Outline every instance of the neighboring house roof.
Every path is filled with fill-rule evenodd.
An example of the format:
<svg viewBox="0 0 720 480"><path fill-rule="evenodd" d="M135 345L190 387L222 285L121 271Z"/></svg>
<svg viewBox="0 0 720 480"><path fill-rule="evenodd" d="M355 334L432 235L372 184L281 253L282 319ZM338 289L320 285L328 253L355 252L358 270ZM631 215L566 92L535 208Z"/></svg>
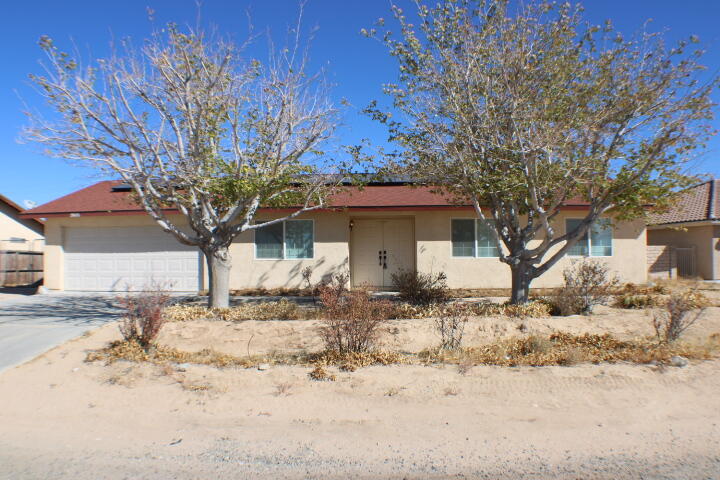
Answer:
<svg viewBox="0 0 720 480"><path fill-rule="evenodd" d="M24 209L16 203L4 195L0 194L0 202L5 204L13 210L19 215ZM29 219L30 225L26 225L31 229L40 231L38 233L42 234L44 230L43 222L36 219ZM17 217L15 220L18 221ZM20 223L25 222L24 220Z"/></svg>
<svg viewBox="0 0 720 480"><path fill-rule="evenodd" d="M667 212L661 213L650 213L647 222L650 225L658 225L684 223L699 222L717 220L720 213L720 180L713 179L694 186L687 189L682 192L674 205Z"/></svg>
<svg viewBox="0 0 720 480"><path fill-rule="evenodd" d="M364 209L392 209L399 210L422 209L446 209L457 208L468 209L472 206L455 203L448 196L432 191L432 188L425 186L414 186L392 182L385 184L371 184L361 188L349 186L341 187L340 191L331 196L328 203L333 208ZM33 218L68 216L73 214L94 215L118 215L143 213L145 211L131 198L131 191L120 181L102 181L45 204L23 212L23 216ZM586 207L588 203L581 201L566 202L565 207ZM169 213L175 209L168 209Z"/></svg>

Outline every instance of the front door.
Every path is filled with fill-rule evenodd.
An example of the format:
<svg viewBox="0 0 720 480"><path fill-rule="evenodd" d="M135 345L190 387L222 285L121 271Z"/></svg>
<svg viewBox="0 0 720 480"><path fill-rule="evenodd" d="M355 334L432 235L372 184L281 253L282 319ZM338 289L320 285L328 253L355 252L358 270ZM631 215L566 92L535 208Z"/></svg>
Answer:
<svg viewBox="0 0 720 480"><path fill-rule="evenodd" d="M353 286L359 286L363 285L375 288L392 287L392 274L404 270L412 270L414 266L414 236L412 219L401 218L399 219L355 219L351 239L351 248L352 268L351 273Z"/></svg>

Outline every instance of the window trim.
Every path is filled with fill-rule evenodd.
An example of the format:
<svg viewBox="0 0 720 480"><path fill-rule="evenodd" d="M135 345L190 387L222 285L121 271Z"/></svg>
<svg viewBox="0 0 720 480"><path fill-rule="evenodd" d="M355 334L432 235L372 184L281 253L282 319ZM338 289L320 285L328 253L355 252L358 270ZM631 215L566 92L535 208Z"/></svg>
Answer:
<svg viewBox="0 0 720 480"><path fill-rule="evenodd" d="M295 219L288 219L278 223L282 223L282 258L258 258L257 253L257 247L256 234L259 229L253 229L253 242L254 260L261 261L298 261L315 260L316 251L315 230L315 219L293 218ZM307 221L311 222L312 228L311 227L312 235L312 257L302 258L291 258L293 259L286 258L286 222ZM271 221L274 219L266 220L267 221ZM260 221L260 223L264 223L264 221Z"/></svg>
<svg viewBox="0 0 720 480"><path fill-rule="evenodd" d="M613 258L615 250L614 237L614 226L609 218L600 217L596 221L607 221L607 227L610 231L610 245L611 255L592 255L592 228L596 225L591 225L586 233L587 237L587 247L588 255L577 255L566 253L567 257L578 258ZM564 222L565 233L568 233L567 222L569 220L584 220L584 217L565 217L565 224Z"/></svg>
<svg viewBox="0 0 720 480"><path fill-rule="evenodd" d="M483 220L477 217L450 217L450 257L453 259L500 259L500 252L495 256L482 256L478 255L478 223ZM455 220L473 220L474 229L473 252L473 256L457 256L453 254L452 229L452 222ZM485 222L490 222L486 218Z"/></svg>

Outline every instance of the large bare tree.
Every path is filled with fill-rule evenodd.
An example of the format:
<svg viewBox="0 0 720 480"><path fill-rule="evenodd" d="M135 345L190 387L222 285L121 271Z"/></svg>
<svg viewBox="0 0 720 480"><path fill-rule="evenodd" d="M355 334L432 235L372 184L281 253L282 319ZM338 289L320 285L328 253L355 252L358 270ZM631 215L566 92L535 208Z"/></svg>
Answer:
<svg viewBox="0 0 720 480"><path fill-rule="evenodd" d="M400 66L398 80L385 86L400 117L393 117L373 104L367 111L390 127L391 137L401 145L401 166L423 181L437 185L463 201L473 203L477 214L494 228L500 260L511 267L513 303L527 302L530 282L555 265L592 227L603 214L623 220L641 216L647 204L665 205L671 192L693 180L685 173L693 152L711 135L712 103L709 95L718 83L715 77L699 83L703 67L697 61L703 52L692 49L695 38L666 48L661 35L644 33L627 40L608 23L601 27L584 23L579 5L532 2L511 8L507 0L450 0L428 7L418 2L411 21L397 5L392 8L400 29L399 35L388 32L380 37ZM565 233L554 222L567 201L588 203L583 220ZM379 36L375 28L366 34Z"/></svg>
<svg viewBox="0 0 720 480"><path fill-rule="evenodd" d="M43 74L30 77L51 108L45 116L29 110L30 125L25 129L24 138L43 145L52 156L83 162L122 179L130 185L139 204L164 229L184 244L198 247L206 256L210 282L209 306L227 307L229 299L230 244L239 233L277 223L322 206L337 176L320 175L321 163L327 143L337 123L337 112L328 99L326 86L321 74L308 74L307 48L301 42L298 24L291 47L270 53L268 62L245 57L245 46L191 29L184 30L171 24L148 39L139 50L124 41L119 52L86 66L57 48L51 39L44 36L39 42L47 57ZM261 224L254 221L260 207L291 207L288 215ZM178 211L181 220L168 214L169 208Z"/></svg>

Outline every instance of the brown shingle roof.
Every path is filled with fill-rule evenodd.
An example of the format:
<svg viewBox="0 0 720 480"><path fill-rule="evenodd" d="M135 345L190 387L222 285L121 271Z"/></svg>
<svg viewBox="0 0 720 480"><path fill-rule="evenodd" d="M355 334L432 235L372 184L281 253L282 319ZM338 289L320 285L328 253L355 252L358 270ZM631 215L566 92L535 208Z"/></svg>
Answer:
<svg viewBox="0 0 720 480"><path fill-rule="evenodd" d="M469 204L459 205L449 197L433 191L429 186L391 185L368 185L361 189L354 187L344 187L329 199L329 204L336 208L365 209L393 209L471 208ZM131 198L131 193L125 189L118 191L112 188L121 185L122 181L102 181L45 204L23 212L23 216L37 218L60 216L67 216L74 213L89 215L106 215L139 214L145 211ZM565 203L565 207L587 207L587 201L570 201Z"/></svg>
<svg viewBox="0 0 720 480"><path fill-rule="evenodd" d="M720 211L720 180L710 180L689 188L681 193L675 204L671 207L669 211L662 213L651 213L648 217L648 224L652 225L656 225L716 220Z"/></svg>

